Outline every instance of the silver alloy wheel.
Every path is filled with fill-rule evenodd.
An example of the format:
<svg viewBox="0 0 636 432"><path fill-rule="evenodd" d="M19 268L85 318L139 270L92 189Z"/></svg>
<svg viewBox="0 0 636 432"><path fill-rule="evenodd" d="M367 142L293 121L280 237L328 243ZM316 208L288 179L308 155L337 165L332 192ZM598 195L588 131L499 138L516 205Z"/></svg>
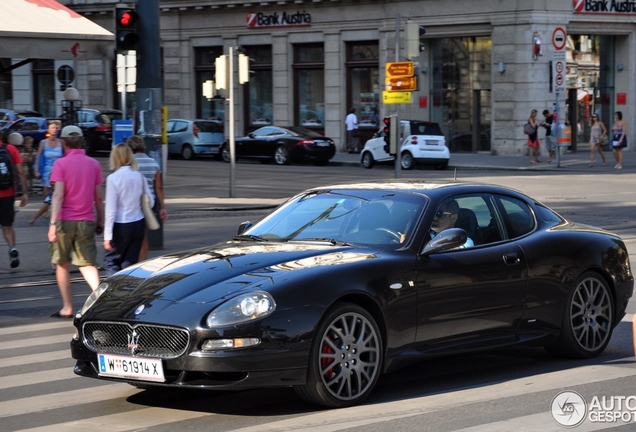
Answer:
<svg viewBox="0 0 636 432"><path fill-rule="evenodd" d="M414 162L413 157L411 153L407 151L406 151L402 153L401 158L401 165L402 169L409 170L413 168L414 166Z"/></svg>
<svg viewBox="0 0 636 432"><path fill-rule="evenodd" d="M231 163L231 157L229 149L227 145L228 144L223 144L221 150L221 156L222 160L229 163L230 161Z"/></svg>
<svg viewBox="0 0 636 432"><path fill-rule="evenodd" d="M321 337L318 356L321 380L325 388L330 395L340 401L351 401L361 397L374 385L379 372L381 354L379 337L372 323L359 313L347 312L338 316L330 323Z"/></svg>
<svg viewBox="0 0 636 432"><path fill-rule="evenodd" d="M585 351L592 352L604 348L612 333L613 313L613 305L611 296L605 284L597 276L589 276L580 281L573 294L569 307L570 324L573 337L578 345Z"/></svg>
<svg viewBox="0 0 636 432"><path fill-rule="evenodd" d="M288 163L288 153L287 149L283 146L282 145L277 147L275 152L274 159L277 165L284 165Z"/></svg>
<svg viewBox="0 0 636 432"><path fill-rule="evenodd" d="M184 144L182 148L181 153L182 158L186 160L190 160L193 158L194 154L192 147L188 144Z"/></svg>
<svg viewBox="0 0 636 432"><path fill-rule="evenodd" d="M371 152L367 151L362 156L362 164L364 168L368 169L372 168L374 164L374 160L372 155Z"/></svg>

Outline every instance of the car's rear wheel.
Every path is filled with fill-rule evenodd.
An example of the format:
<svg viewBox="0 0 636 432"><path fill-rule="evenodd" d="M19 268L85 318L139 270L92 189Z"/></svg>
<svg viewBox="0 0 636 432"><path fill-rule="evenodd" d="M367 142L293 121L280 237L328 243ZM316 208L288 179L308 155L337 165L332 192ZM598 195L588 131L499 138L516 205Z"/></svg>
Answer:
<svg viewBox="0 0 636 432"><path fill-rule="evenodd" d="M226 162L229 163L231 162L231 157L228 145L226 144L228 143L224 143L220 149L221 159Z"/></svg>
<svg viewBox="0 0 636 432"><path fill-rule="evenodd" d="M613 298L606 282L601 276L593 272L586 272L577 280L576 285L568 297L567 304L560 337L557 344L545 348L554 355L578 358L590 358L598 356L606 347L612 335L615 311Z"/></svg>
<svg viewBox="0 0 636 432"><path fill-rule="evenodd" d="M182 146L181 153L181 157L185 160L190 160L194 158L194 152L192 148L189 144L185 144Z"/></svg>
<svg viewBox="0 0 636 432"><path fill-rule="evenodd" d="M437 170L444 170L448 168L448 161L444 161L443 163L438 163L433 165L433 167Z"/></svg>
<svg viewBox="0 0 636 432"><path fill-rule="evenodd" d="M289 164L289 153L287 149L282 145L280 145L276 148L274 156L274 161L279 165L285 165Z"/></svg>
<svg viewBox="0 0 636 432"><path fill-rule="evenodd" d="M363 167L367 169L371 169L374 165L374 160L372 155L371 152L367 151L368 152L364 152L361 159L361 163Z"/></svg>
<svg viewBox="0 0 636 432"><path fill-rule="evenodd" d="M402 153L401 158L401 165L402 169L406 170L410 170L414 168L415 162L411 153L407 151L406 151Z"/></svg>
<svg viewBox="0 0 636 432"><path fill-rule="evenodd" d="M294 387L300 397L309 403L326 407L337 408L356 405L366 398L373 389L381 373L383 348L379 329L373 317L362 307L349 303L340 303L330 310L318 325L313 342L309 360L307 382L304 386Z"/></svg>

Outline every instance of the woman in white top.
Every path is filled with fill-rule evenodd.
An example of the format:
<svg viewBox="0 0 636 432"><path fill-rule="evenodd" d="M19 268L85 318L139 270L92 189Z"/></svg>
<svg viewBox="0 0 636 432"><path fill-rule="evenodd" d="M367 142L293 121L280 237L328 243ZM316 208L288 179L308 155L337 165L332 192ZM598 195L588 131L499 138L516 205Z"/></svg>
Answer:
<svg viewBox="0 0 636 432"><path fill-rule="evenodd" d="M106 251L104 258L104 266L107 276L111 276L120 270L138 262L138 258L145 235L145 222L144 215L141 205L141 196L144 191L150 197L151 205L154 205L154 197L145 178L138 170L138 165L130 147L123 143L114 147L110 156L109 166L115 172L107 177L106 188L104 235L104 247Z"/></svg>

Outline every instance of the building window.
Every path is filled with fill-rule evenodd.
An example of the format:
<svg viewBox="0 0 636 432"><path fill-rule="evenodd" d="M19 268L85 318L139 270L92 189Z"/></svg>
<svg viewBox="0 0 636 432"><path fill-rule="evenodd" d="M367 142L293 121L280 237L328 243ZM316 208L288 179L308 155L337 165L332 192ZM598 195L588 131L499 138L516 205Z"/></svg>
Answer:
<svg viewBox="0 0 636 432"><path fill-rule="evenodd" d="M245 118L249 120L246 123L246 127L249 132L265 125L273 124L274 120L273 115L273 94L272 71L272 51L271 46L247 46L245 54L250 58L249 67L252 72L249 78L249 82L245 84L244 100Z"/></svg>
<svg viewBox="0 0 636 432"><path fill-rule="evenodd" d="M56 111L55 88L54 60L42 59L37 59L33 61L32 69L34 98L34 109L46 117L54 117L57 115Z"/></svg>
<svg viewBox="0 0 636 432"><path fill-rule="evenodd" d="M350 107L355 107L361 129L370 128L375 132L379 125L379 94L380 90L379 79L379 48L377 42L355 42L347 44L347 59L346 63L347 73L347 112Z"/></svg>
<svg viewBox="0 0 636 432"><path fill-rule="evenodd" d="M294 82L295 88L295 125L299 124L305 127L324 129L325 114L324 111L324 90L325 86L324 77L324 49L322 44L303 44L294 46L294 62L293 66L295 78Z"/></svg>
<svg viewBox="0 0 636 432"><path fill-rule="evenodd" d="M225 118L225 101L218 93L215 88L211 94L203 94L203 86L206 81L215 81L215 59L223 54L223 47L201 47L195 48L195 73L196 79L195 84L197 105L196 110L198 118L207 119L224 122Z"/></svg>
<svg viewBox="0 0 636 432"><path fill-rule="evenodd" d="M12 77L11 66L11 58L0 58L0 108L9 109L13 109Z"/></svg>

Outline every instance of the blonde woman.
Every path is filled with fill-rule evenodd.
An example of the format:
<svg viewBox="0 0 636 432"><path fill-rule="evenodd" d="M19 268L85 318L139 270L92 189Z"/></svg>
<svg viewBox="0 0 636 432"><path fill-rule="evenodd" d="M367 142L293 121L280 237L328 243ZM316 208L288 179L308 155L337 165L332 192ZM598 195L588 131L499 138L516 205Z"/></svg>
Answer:
<svg viewBox="0 0 636 432"><path fill-rule="evenodd" d="M141 203L141 198L143 191L150 197L151 205L154 205L154 198L144 177L138 170L138 165L130 147L123 143L114 147L110 156L109 166L114 172L107 177L106 189L104 235L104 247L106 251L104 258L104 266L107 276L111 276L120 270L138 262L140 252L145 235L145 221Z"/></svg>
<svg viewBox="0 0 636 432"><path fill-rule="evenodd" d="M607 129L604 124L599 118L598 114L594 114L592 117L591 133L590 138L590 162L589 167L594 167L594 159L595 149L597 149L602 159L602 163L605 167L606 163L606 159L603 150L601 142L602 138L607 135Z"/></svg>
<svg viewBox="0 0 636 432"><path fill-rule="evenodd" d="M534 129L534 133L529 135L528 136L528 143L529 151L530 163L539 163L539 147L540 145L538 137L537 109L532 109L528 122Z"/></svg>

